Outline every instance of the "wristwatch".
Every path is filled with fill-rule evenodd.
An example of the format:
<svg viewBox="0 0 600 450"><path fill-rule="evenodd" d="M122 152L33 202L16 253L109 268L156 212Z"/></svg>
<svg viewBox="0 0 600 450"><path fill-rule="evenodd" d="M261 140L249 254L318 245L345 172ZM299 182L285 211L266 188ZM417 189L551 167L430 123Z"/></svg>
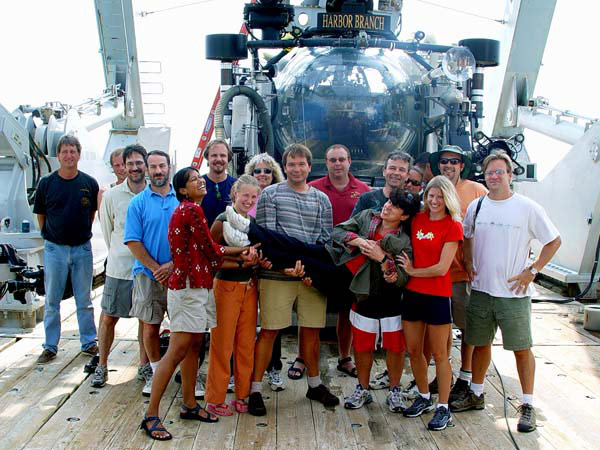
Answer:
<svg viewBox="0 0 600 450"><path fill-rule="evenodd" d="M528 267L528 269L534 277L540 272L532 265Z"/></svg>

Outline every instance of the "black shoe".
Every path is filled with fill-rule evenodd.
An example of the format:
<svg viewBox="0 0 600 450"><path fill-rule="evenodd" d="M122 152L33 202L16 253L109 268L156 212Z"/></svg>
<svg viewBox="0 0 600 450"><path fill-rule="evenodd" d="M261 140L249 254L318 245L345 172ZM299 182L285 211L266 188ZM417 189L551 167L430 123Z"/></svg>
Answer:
<svg viewBox="0 0 600 450"><path fill-rule="evenodd" d="M37 360L37 364L45 364L57 357L56 356L56 353L53 352L47 349L44 349L40 356L39 356Z"/></svg>
<svg viewBox="0 0 600 450"><path fill-rule="evenodd" d="M467 381L459 378L451 389L449 397L449 403L451 403L462 398L466 396L470 389L470 383Z"/></svg>
<svg viewBox="0 0 600 450"><path fill-rule="evenodd" d="M417 417L426 412L432 411L435 408L431 399L427 399L419 395L418 395L411 406L403 411L403 416L412 418Z"/></svg>
<svg viewBox="0 0 600 450"><path fill-rule="evenodd" d="M176 374L174 379L176 383L181 384L182 380L181 372L179 370Z"/></svg>
<svg viewBox="0 0 600 450"><path fill-rule="evenodd" d="M255 392L250 394L248 401L248 411L250 415L257 416L262 416L266 415L267 411L262 396L261 392Z"/></svg>
<svg viewBox="0 0 600 450"><path fill-rule="evenodd" d="M536 414L535 410L533 406L528 404L522 404L517 411L519 414L519 419L517 429L520 432L533 432L536 428Z"/></svg>
<svg viewBox="0 0 600 450"><path fill-rule="evenodd" d="M339 405L340 401L339 398L332 394L326 386L321 384L315 388L309 387L307 391L306 396L308 398L319 402L326 406L330 407Z"/></svg>
<svg viewBox="0 0 600 450"><path fill-rule="evenodd" d="M471 410L483 410L485 407L485 394L483 393L479 396L475 395L473 391L469 390L466 395L450 403L450 410L453 412L461 412Z"/></svg>
<svg viewBox="0 0 600 450"><path fill-rule="evenodd" d="M99 363L99 355L98 357L97 355L92 357L88 363L84 366L84 373L88 373L93 374L95 371Z"/></svg>

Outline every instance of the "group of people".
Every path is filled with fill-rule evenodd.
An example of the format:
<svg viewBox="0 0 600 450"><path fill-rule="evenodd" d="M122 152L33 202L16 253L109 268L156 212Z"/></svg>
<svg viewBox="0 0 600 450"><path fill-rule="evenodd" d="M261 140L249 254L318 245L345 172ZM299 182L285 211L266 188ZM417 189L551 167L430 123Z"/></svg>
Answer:
<svg viewBox="0 0 600 450"><path fill-rule="evenodd" d="M267 154L255 155L237 180L226 172L233 153L225 140L210 141L204 155L210 171L202 177L194 167L181 168L171 179L169 154L132 145L111 155L111 165L124 168L115 185L101 194L95 180L77 169L81 148L76 138L65 135L58 144L59 169L41 180L34 206L45 241L46 290L45 345L37 363L47 363L56 357L60 332L60 302L69 273L77 306L82 353L99 354L99 363L90 381L95 388L104 386L108 378L108 359L118 318L136 317L139 321L140 364L137 377L147 381L142 392L151 398L141 426L153 440L172 439L158 415L161 398L178 365L183 393L180 418L213 423L235 413L267 414L262 394L264 375L273 391L283 390L280 331L292 325L292 312L296 311L299 334L298 355L286 374L293 380L307 376L307 397L333 408L341 402L323 383L319 374L320 330L325 326L327 309L337 312L338 371L357 378L356 389L342 403L352 410L373 401L370 389L389 388L386 401L389 410L411 418L435 410L428 429L443 430L452 420L452 413L485 407L483 384L497 327L501 329L504 348L514 352L523 393L518 431L533 431L536 426L533 392L535 363L531 349L531 282L560 246L559 233L540 206L511 190L513 170L509 156L495 151L482 162L487 187L468 180L472 164L466 151L451 145L413 161L410 155L398 150L389 154L383 165L384 188L372 190L350 173L351 151L336 143L325 151L326 176L308 183L313 157L306 145L294 144L285 149L281 166ZM109 249L98 339L89 295L91 284L91 223L99 206L103 234ZM461 331L461 369L454 384L449 358L452 342L452 323ZM198 363L207 330L211 331L206 390L199 375ZM386 352L387 370L371 379L373 355L379 341ZM167 352L161 357L159 332L166 312L169 318L170 341ZM403 390L400 384L406 350L415 379ZM544 246L536 260L529 262L529 247L534 238ZM426 371L432 357L437 377L430 383ZM228 389L234 390L235 400L229 405L225 400ZM196 400L204 395L207 404L202 408ZM432 393L439 393L435 406Z"/></svg>

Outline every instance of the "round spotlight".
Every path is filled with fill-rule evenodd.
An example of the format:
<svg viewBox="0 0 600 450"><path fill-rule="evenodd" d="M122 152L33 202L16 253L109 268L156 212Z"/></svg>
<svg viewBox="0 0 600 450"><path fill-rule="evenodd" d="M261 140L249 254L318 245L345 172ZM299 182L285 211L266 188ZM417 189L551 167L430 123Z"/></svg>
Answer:
<svg viewBox="0 0 600 450"><path fill-rule="evenodd" d="M445 53L442 59L442 69L447 78L456 82L462 82L472 77L475 66L475 58L469 49L465 47L453 47Z"/></svg>
<svg viewBox="0 0 600 450"><path fill-rule="evenodd" d="M307 26L309 22L309 18L308 14L303 12L304 13L299 14L299 15L297 19L298 24L303 27Z"/></svg>

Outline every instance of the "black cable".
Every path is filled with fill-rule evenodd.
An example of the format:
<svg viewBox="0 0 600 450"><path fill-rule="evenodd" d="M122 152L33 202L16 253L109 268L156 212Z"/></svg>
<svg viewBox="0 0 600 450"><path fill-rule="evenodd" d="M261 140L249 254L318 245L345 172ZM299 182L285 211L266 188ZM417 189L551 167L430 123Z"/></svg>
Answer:
<svg viewBox="0 0 600 450"><path fill-rule="evenodd" d="M503 381L502 377L498 369L493 360L492 359L492 364L495 370L500 382L502 390L502 394L504 402L504 416L507 427L508 433L516 450L521 450L512 432L508 419L507 402L507 398Z"/></svg>

